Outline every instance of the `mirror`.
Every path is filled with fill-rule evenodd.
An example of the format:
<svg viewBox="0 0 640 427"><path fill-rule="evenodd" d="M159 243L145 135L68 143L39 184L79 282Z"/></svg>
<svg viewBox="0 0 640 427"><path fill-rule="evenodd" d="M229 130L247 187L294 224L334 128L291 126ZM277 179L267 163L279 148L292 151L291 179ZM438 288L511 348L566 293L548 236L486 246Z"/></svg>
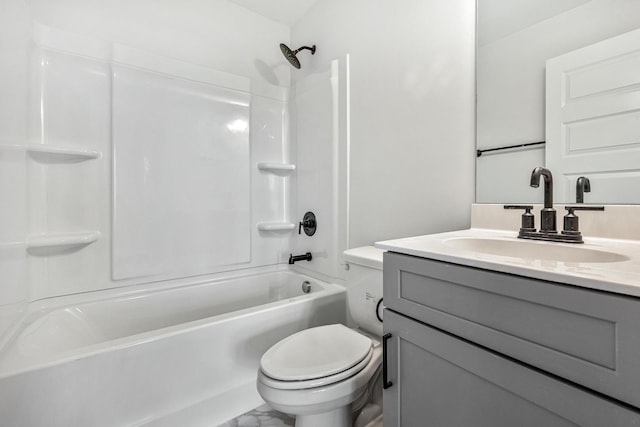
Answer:
<svg viewBox="0 0 640 427"><path fill-rule="evenodd" d="M547 60L628 32L640 28L640 1L618 0L477 0L478 7L477 64L477 117L476 140L478 150L491 150L496 148L545 142L545 65ZM529 181L532 168L545 164L545 150L549 150L549 144L541 143L515 148L482 152L476 162L476 203L541 203L543 198L542 190L530 188ZM607 187L606 194L593 192L584 196L585 203L640 203L637 186L618 186ZM575 188L570 192L556 192L555 202L575 203ZM640 147L640 120L632 132L633 144Z"/></svg>

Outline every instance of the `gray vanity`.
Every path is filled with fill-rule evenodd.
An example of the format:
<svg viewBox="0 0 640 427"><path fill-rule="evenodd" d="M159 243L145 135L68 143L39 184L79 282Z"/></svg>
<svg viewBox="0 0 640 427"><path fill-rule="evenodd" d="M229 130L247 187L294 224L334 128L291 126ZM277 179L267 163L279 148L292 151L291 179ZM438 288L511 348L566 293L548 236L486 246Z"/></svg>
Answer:
<svg viewBox="0 0 640 427"><path fill-rule="evenodd" d="M583 251L609 249L604 240L574 249L568 247L562 261L533 259L521 254L491 254L461 249L460 239L516 241L515 236L496 237L494 231L466 230L461 232L382 242L378 246L387 249L384 260L384 325L386 353L386 387L384 393L384 427L441 426L445 427L558 426L640 426L640 281L633 285L640 264L634 258L637 244L622 245L582 263L573 259L588 253ZM614 268L610 276L619 281L601 290L605 277L596 278L608 268ZM529 242L541 253L553 243ZM617 279L625 274L622 270L630 270L629 283ZM622 258L605 258L608 253Z"/></svg>

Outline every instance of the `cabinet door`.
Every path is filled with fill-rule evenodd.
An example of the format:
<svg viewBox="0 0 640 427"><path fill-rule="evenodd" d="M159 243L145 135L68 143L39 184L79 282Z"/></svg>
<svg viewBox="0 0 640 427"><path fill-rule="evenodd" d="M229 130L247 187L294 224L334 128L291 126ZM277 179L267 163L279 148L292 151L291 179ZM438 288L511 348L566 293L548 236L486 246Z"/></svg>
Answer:
<svg viewBox="0 0 640 427"><path fill-rule="evenodd" d="M384 391L384 427L467 427L528 427L583 426L587 427L640 426L640 413L562 381L525 366L478 346L403 316L385 308L384 332L392 334L387 343L387 356L388 380L393 384Z"/></svg>

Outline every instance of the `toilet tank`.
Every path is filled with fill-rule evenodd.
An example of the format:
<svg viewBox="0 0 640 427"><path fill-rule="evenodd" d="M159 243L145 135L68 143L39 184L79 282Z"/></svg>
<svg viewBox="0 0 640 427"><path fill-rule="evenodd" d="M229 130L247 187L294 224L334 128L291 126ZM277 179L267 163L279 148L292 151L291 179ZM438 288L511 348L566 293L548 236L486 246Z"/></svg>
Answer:
<svg viewBox="0 0 640 427"><path fill-rule="evenodd" d="M362 330L378 336L382 336L382 318L383 276L382 272L383 264L383 250L370 246L351 249L344 252L344 260L348 266L346 277L347 301L351 317L357 327Z"/></svg>

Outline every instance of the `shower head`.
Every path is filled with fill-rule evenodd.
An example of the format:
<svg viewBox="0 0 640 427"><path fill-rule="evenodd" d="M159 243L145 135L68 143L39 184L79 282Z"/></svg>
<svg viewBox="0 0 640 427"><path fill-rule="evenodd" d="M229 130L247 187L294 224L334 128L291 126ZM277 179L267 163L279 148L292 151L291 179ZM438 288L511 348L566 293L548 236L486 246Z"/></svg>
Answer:
<svg viewBox="0 0 640 427"><path fill-rule="evenodd" d="M292 51L287 45L280 43L280 49L285 57L290 63L294 68L301 69L301 64L296 56L298 52L305 49L310 50L312 55L314 54L317 46L313 45L312 47L304 46Z"/></svg>

